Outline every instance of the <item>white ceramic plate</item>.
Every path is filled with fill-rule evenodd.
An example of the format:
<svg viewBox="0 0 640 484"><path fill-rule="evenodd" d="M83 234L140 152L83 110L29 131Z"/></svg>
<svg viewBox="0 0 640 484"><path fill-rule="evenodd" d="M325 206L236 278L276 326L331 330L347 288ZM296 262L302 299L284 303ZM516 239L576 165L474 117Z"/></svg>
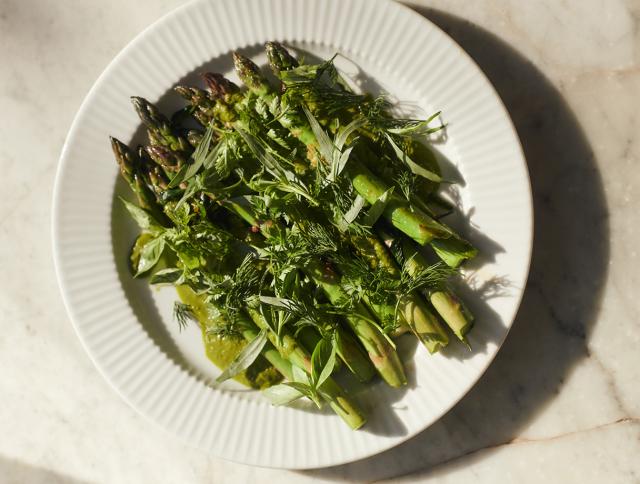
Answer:
<svg viewBox="0 0 640 484"><path fill-rule="evenodd" d="M518 139L505 108L484 75L460 47L434 25L406 7L383 0L222 0L192 2L168 15L140 34L118 55L99 78L79 110L64 146L56 181L53 223L54 254L59 282L68 312L86 349L100 371L127 402L145 416L194 445L224 458L260 466L306 468L336 465L373 455L408 439L438 419L468 391L491 362L512 324L527 278L532 242L532 209L528 174ZM303 408L271 407L260 395L231 384L217 390L207 384L218 372L205 358L197 329L179 334L170 314L174 292L149 290L146 281L132 281L125 267L126 253L136 233L115 196L126 193L110 150L108 135L130 142L140 125L128 97L140 94L168 110L181 104L169 89L179 81L199 83L197 74L206 70L231 72L230 52L239 49L263 63L261 44L270 39L283 41L325 58L338 51L351 61L339 60L345 73L368 90L383 90L427 114L440 109L448 125L447 140L436 147L458 170L465 182L459 192L463 216L451 222L478 246L483 254L469 270L472 288L464 296L478 320L471 335L472 353L458 345L433 357L407 339L401 344L411 385L398 391L379 384L357 396L369 412L369 424L360 431L351 431L336 416ZM486 281L501 280L500 291Z"/></svg>

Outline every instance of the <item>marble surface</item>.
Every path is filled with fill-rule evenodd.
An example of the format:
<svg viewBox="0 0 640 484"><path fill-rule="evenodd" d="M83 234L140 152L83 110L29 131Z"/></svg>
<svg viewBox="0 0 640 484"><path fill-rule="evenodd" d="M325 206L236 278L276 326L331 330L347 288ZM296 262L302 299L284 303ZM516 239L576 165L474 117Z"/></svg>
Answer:
<svg viewBox="0 0 640 484"><path fill-rule="evenodd" d="M527 156L534 191L536 224L532 269L521 310L503 349L477 386L440 421L414 439L382 455L342 467L303 472L259 469L219 460L200 453L153 426L125 405L93 368L68 321L55 281L51 254L50 211L53 179L65 134L84 95L110 59L140 30L182 2L178 0L89 2L78 0L1 0L0 7L0 165L5 183L0 193L0 393L0 481L12 483L149 482L299 482L399 480L409 482L640 482L640 313L636 295L640 286L640 259L635 241L640 220L640 141L637 135L640 109L640 2L636 0L537 1L491 0L470 3L463 0L412 1L412 7L447 31L478 63L497 88L515 122Z"/></svg>

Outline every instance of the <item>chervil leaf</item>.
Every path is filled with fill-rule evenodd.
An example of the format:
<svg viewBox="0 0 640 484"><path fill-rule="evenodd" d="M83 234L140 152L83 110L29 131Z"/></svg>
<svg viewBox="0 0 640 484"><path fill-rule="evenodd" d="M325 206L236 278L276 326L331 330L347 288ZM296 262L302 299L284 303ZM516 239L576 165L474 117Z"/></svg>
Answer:
<svg viewBox="0 0 640 484"><path fill-rule="evenodd" d="M144 245L140 252L140 256L135 277L137 277L143 274L155 266L161 256L165 246L165 242L164 237L160 236L151 240Z"/></svg>
<svg viewBox="0 0 640 484"><path fill-rule="evenodd" d="M173 268L167 268L156 272L152 275L150 279L150 283L155 285L160 284L179 284L183 277L183 272L181 269Z"/></svg>

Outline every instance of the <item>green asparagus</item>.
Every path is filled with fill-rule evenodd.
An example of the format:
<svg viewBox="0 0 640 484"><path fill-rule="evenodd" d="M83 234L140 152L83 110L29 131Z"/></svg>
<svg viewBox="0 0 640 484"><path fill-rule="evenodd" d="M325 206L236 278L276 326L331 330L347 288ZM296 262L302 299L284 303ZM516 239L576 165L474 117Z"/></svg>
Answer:
<svg viewBox="0 0 640 484"><path fill-rule="evenodd" d="M131 260L136 278L149 276L151 284L171 284L193 295L204 314L186 300L176 305L176 319L183 325L187 314L200 321L204 337L213 333L206 350L228 338L242 342L231 362L223 364L220 380L258 373L268 363L281 374L291 398L307 397L318 405L324 402L354 430L367 422L360 408L333 376L348 370L366 383L376 371L393 388L408 382L394 340L406 328L432 353L449 344L449 337L438 317L465 344L474 319L447 283L459 265L478 251L440 220L436 207L441 201L437 192L442 177L434 157L416 138L435 131L427 121L391 117L387 100L353 92L330 61L302 66L280 43L266 44L268 63L282 85L274 87L251 60L234 52L234 64L245 89L216 73L204 74L206 89L181 85L174 89L189 104L169 118L142 97L130 98L147 132L148 143L133 150L111 137L111 145L122 176L137 198L137 204L122 202L144 232L137 240ZM201 127L195 129L186 122L190 114ZM441 262L428 262L435 255Z"/></svg>

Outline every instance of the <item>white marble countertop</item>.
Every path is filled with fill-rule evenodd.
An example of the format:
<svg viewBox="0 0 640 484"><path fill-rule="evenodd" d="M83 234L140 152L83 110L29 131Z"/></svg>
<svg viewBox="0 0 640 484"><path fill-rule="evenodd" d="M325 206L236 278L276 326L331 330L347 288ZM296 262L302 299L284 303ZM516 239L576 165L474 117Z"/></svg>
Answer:
<svg viewBox="0 0 640 484"><path fill-rule="evenodd" d="M514 119L527 156L534 190L536 225L532 270L521 310L503 349L478 385L441 421L409 442L374 458L337 468L303 472L258 469L207 457L153 426L129 408L97 373L76 337L66 315L55 280L51 253L50 208L54 175L65 134L82 99L105 65L137 32L182 2L178 0L89 2L81 0L3 0L0 5L0 166L5 183L0 193L0 396L0 482L168 482L288 482L401 479L410 482L640 482L640 313L637 295L640 284L640 264L637 227L640 223L640 136L640 2L636 0L578 1L440 0L413 2L414 8L443 28L467 50L494 83Z"/></svg>

